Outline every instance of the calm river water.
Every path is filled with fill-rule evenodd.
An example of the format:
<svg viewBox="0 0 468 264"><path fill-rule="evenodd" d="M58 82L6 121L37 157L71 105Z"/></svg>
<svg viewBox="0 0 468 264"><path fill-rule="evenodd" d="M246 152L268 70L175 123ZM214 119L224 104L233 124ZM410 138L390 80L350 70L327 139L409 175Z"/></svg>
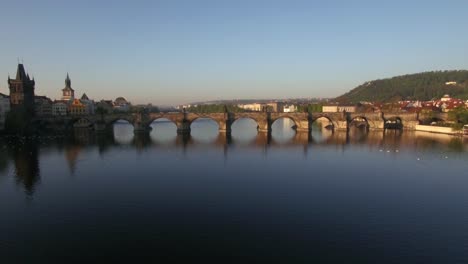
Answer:
<svg viewBox="0 0 468 264"><path fill-rule="evenodd" d="M352 129L349 134L315 128L310 136L295 133L288 118L274 122L272 135L258 134L254 122L247 119L235 122L231 139L218 134L216 122L202 119L193 123L191 137L176 136L176 126L167 121L154 122L150 136L134 136L132 125L123 123L116 123L112 133L98 135L78 129L73 136L26 138L0 137L0 263L17 263L88 262L96 256L107 256L104 260L137 262L142 257L165 263L184 260L188 263L413 263L468 263L468 139L425 133L391 131L368 132Z"/></svg>

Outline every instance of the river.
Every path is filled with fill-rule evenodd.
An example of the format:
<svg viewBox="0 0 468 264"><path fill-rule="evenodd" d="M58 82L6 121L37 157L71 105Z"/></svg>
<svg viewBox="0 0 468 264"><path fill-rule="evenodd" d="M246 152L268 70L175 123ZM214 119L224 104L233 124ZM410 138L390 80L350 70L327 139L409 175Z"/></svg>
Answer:
<svg viewBox="0 0 468 264"><path fill-rule="evenodd" d="M193 123L191 136L177 136L175 125L167 121L154 121L150 135L134 135L132 126L123 122L116 123L112 132L97 134L87 130L77 130L71 135L46 136L27 138L0 137L0 263L17 263L88 262L98 256L105 256L104 260L136 262L142 257L149 258L150 262L283 263L468 263L468 139L420 132L400 131L366 131L353 129L348 133L315 127L311 134L295 133L290 120L281 119L274 123L271 135L257 133L255 123L247 118L233 123L231 138L218 133L216 122L201 119Z"/></svg>

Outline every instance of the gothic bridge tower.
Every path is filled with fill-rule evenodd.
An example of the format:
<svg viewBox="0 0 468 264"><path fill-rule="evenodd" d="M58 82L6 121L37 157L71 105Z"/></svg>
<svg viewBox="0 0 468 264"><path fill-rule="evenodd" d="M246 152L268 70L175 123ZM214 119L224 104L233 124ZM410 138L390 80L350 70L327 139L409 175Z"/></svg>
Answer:
<svg viewBox="0 0 468 264"><path fill-rule="evenodd" d="M12 111L19 108L23 107L29 115L34 115L34 110L35 102L34 98L35 96L34 92L35 88L35 81L33 77L32 81L29 76L25 71L23 64L18 64L17 74L15 79L11 79L8 76L8 81L10 93L10 103Z"/></svg>

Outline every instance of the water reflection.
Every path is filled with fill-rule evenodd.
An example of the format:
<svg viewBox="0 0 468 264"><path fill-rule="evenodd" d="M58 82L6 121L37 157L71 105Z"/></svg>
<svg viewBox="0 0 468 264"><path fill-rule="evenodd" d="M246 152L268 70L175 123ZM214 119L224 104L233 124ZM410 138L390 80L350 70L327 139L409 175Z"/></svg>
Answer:
<svg viewBox="0 0 468 264"><path fill-rule="evenodd" d="M11 158L13 162L14 168L14 173L16 182L24 187L26 194L31 195L34 193L37 184L40 183L39 149L38 143L35 139L21 138L10 138L8 141L8 153Z"/></svg>
<svg viewBox="0 0 468 264"><path fill-rule="evenodd" d="M165 118L154 120L150 126L151 126L151 133L150 131L151 140L157 144L170 144L176 140L177 132L176 133L177 128L175 124L171 121Z"/></svg>
<svg viewBox="0 0 468 264"><path fill-rule="evenodd" d="M0 175L4 174L8 169L9 166L8 155L6 152L7 145L3 145L3 150L0 150Z"/></svg>
<svg viewBox="0 0 468 264"><path fill-rule="evenodd" d="M402 131L336 131L332 133L320 124L309 133L297 133L285 124L283 134L261 133L241 121L235 126L245 126L246 130L233 129L233 134L220 133L204 138L202 125L194 135L177 136L172 122L156 122L151 133L135 134L129 124L130 141L117 140L123 134L110 130L97 133L89 130L75 130L72 135L23 138L0 137L0 187L1 203L0 234L0 245L9 245L8 253L14 258L10 263L54 262L43 259L31 259L45 252L46 258L59 252L67 256L80 252L80 256L97 252L109 255L121 252L131 255L170 253L175 256L191 254L208 255L213 253L242 255L269 256L275 251L284 260L252 261L289 263L292 255L305 259L307 263L324 262L331 255L340 257L327 262L334 263L350 262L362 263L363 252L374 254L371 263L377 263L389 255L395 258L395 263L412 263L420 261L407 256L429 256L419 262L456 263L458 261L443 261L453 256L466 256L467 233L466 229L468 201L466 172L468 152L467 139L436 134ZM444 246L453 250L432 261L434 249ZM24 244L31 250L24 255ZM132 249L127 246L139 240Z"/></svg>
<svg viewBox="0 0 468 264"><path fill-rule="evenodd" d="M257 136L257 124L253 119L247 118L241 118L237 120L231 125L232 133L232 139L236 141L239 144L249 144L253 142Z"/></svg>
<svg viewBox="0 0 468 264"><path fill-rule="evenodd" d="M124 120L117 120L113 125L114 136L115 140L121 144L128 144L132 142L133 138L133 132L134 128L133 127L128 121Z"/></svg>
<svg viewBox="0 0 468 264"><path fill-rule="evenodd" d="M334 129L333 123L327 118L323 117L321 117L313 121L311 128L311 135L313 139L314 142L323 142L325 141L333 135Z"/></svg>
<svg viewBox="0 0 468 264"><path fill-rule="evenodd" d="M288 118L281 118L272 123L272 130L271 134L273 139L274 138L276 143L284 143L290 141L295 137L296 132L294 129L295 125L296 125L292 119Z"/></svg>
<svg viewBox="0 0 468 264"><path fill-rule="evenodd" d="M218 125L215 121L209 118L199 118L195 120L194 120L191 125L191 135L193 139L194 140L203 143L208 143L216 141L218 137L219 126Z"/></svg>
<svg viewBox="0 0 468 264"><path fill-rule="evenodd" d="M96 133L87 129L75 129L72 135L65 137L7 138L1 138L5 150L0 155L0 173L5 174L10 160L12 161L16 182L22 185L27 195L32 195L41 178L40 171L40 150L56 149L62 151L71 175L77 170L79 157L84 150L96 150L103 157L114 150L125 146L138 152L153 149L181 150L185 154L189 149L202 147L212 149L221 149L226 162L231 149L245 148L260 149L266 154L277 148L281 149L302 147L304 156L315 155L320 152L320 148L334 146L340 148L344 151L351 146L357 147L361 146L378 151L396 153L406 150L410 150L416 153L427 151L438 153L458 153L466 158L467 148L467 138L462 138L424 132L412 132L397 130L390 130L371 132L354 128L347 133L338 131L333 133L322 126L317 126L311 133L295 132L291 127L292 123L286 119L284 123L279 123L284 129L279 133L250 133L249 122L234 124L235 128L233 135L217 132L217 124L211 121L200 120L199 124L194 123L194 135L176 135L173 131L173 124L166 121L155 123L152 133L134 134L131 125L117 123L114 127L114 131L108 131L101 133ZM245 134L239 133L241 127L247 128ZM207 133L203 132L203 126L207 126Z"/></svg>
<svg viewBox="0 0 468 264"><path fill-rule="evenodd" d="M65 149L65 157L71 174L74 175L76 170L77 164L78 159L80 154L82 150L82 146L78 144L74 145L67 145L67 147Z"/></svg>

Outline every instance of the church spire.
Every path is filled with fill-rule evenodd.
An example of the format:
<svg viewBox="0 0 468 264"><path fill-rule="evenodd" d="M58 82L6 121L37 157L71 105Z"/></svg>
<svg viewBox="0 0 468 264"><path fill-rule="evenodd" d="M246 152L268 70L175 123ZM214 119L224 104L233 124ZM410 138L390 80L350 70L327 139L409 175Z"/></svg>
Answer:
<svg viewBox="0 0 468 264"><path fill-rule="evenodd" d="M67 76L65 82L67 88L71 88L71 80L70 80L68 72L67 71Z"/></svg>
<svg viewBox="0 0 468 264"><path fill-rule="evenodd" d="M62 100L69 101L74 99L74 91L71 87L71 81L68 73L67 71L67 75L65 81L65 88L62 89Z"/></svg>

